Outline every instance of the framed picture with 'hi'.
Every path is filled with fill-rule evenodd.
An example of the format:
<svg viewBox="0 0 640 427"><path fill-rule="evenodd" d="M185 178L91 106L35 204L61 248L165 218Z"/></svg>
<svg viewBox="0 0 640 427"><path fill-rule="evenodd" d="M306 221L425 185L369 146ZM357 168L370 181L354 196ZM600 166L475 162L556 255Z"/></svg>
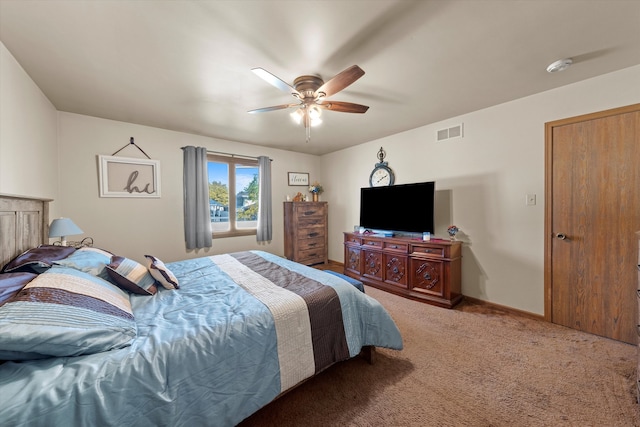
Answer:
<svg viewBox="0 0 640 427"><path fill-rule="evenodd" d="M160 162L155 160L139 159L99 155L99 177L100 197L150 198L160 198Z"/></svg>

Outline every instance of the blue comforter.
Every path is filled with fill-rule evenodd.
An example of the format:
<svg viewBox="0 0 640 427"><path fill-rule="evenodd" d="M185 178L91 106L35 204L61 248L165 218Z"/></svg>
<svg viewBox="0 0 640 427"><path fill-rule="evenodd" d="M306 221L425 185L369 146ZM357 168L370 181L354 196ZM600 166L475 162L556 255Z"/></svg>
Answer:
<svg viewBox="0 0 640 427"><path fill-rule="evenodd" d="M394 322L382 306L341 278L259 251L199 258L167 264L180 281L181 289L171 291L162 289L154 297L132 295L131 300L138 331L137 337L130 347L91 355L49 359L17 363L9 362L0 365L0 425L5 426L159 426L233 426L267 404L284 391L336 361L357 355L363 346L370 345L398 349L402 349L402 339ZM312 304L320 312L330 309L295 283L273 286L272 278L285 270L331 293L339 309L342 325L338 327L345 351L331 347L319 360L317 347L326 338L315 325L318 320L309 320ZM293 307L310 313L306 315L286 313L282 307ZM242 264L248 258L255 264L249 268Z"/></svg>

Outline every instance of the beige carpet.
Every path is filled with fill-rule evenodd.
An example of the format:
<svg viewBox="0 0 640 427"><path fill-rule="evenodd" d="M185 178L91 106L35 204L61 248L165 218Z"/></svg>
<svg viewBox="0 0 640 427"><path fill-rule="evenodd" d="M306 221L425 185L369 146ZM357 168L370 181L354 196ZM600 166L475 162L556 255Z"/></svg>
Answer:
<svg viewBox="0 0 640 427"><path fill-rule="evenodd" d="M544 322L465 303L452 311L412 301L367 286L366 292L384 305L395 320L404 338L405 349L401 351L378 349L375 366L359 358L337 364L278 399L243 422L241 426L565 426L640 426L640 412L636 399L636 347Z"/></svg>

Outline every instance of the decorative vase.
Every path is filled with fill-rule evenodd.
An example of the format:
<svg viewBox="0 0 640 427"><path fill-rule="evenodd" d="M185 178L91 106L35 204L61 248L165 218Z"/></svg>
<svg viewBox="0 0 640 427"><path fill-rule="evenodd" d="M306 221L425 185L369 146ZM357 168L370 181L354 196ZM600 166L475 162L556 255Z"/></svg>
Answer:
<svg viewBox="0 0 640 427"><path fill-rule="evenodd" d="M312 193L312 198L313 202L318 202L319 200L319 194L317 193Z"/></svg>
<svg viewBox="0 0 640 427"><path fill-rule="evenodd" d="M449 235L451 241L455 241L456 239L456 234L458 233L459 229L457 226L453 225L452 225L448 227L447 231Z"/></svg>

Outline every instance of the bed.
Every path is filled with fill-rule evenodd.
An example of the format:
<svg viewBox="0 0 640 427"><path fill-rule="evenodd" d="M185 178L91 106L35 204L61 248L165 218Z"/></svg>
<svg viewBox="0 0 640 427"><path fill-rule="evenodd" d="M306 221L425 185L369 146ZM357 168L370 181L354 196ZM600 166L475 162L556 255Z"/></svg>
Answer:
<svg viewBox="0 0 640 427"><path fill-rule="evenodd" d="M380 304L343 279L262 251L245 251L166 263L147 253L144 265L103 248L69 248L40 244L47 233L47 201L0 195L0 216L2 277L13 274L11 298L6 290L0 306L0 359L7 360L0 365L0 418L3 426L42 425L233 426L275 399L330 366L377 347L402 350L402 338L390 315ZM30 225L24 228L25 214ZM30 237L21 236L23 228ZM15 229L15 239L8 230Z"/></svg>

